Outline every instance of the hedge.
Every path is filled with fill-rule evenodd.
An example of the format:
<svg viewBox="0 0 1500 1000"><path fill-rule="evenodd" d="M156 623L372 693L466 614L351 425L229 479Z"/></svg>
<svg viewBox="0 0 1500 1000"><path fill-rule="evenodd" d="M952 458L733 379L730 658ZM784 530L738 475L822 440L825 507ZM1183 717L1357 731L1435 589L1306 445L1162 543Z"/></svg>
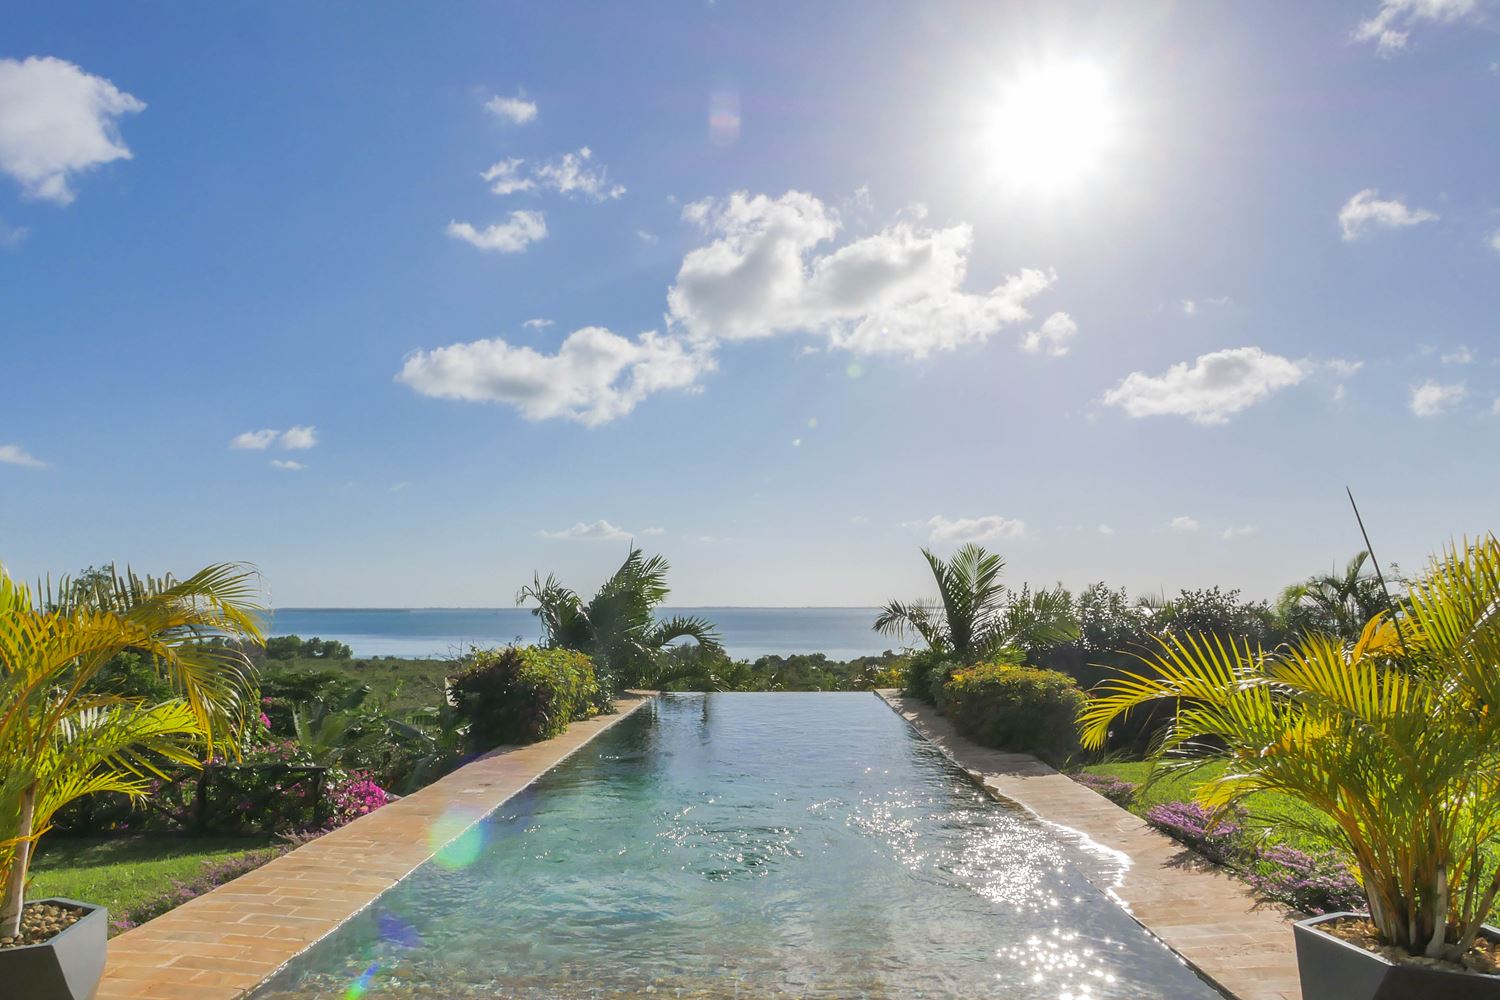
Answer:
<svg viewBox="0 0 1500 1000"><path fill-rule="evenodd" d="M574 720L592 717L608 707L608 697L599 684L592 661L586 655L570 650L512 646L473 653L465 670L449 680L449 698L467 729L466 741L471 752L483 752L499 746L531 743L558 735Z"/></svg>
<svg viewBox="0 0 1500 1000"><path fill-rule="evenodd" d="M976 665L954 671L938 692L938 707L964 736L984 745L1007 751L1032 753L1058 764L1079 752L1077 718L1087 699L1072 678L1059 672L1001 662Z"/></svg>

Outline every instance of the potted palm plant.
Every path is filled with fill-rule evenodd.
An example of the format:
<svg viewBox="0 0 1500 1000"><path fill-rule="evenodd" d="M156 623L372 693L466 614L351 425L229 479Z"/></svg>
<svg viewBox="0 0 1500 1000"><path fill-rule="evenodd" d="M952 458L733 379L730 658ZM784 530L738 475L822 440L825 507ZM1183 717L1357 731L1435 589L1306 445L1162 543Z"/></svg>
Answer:
<svg viewBox="0 0 1500 1000"><path fill-rule="evenodd" d="M1149 671L1124 674L1101 685L1081 716L1084 746L1103 747L1112 721L1149 702L1173 702L1177 712L1154 757L1158 771L1222 761L1228 766L1196 790L1201 805L1224 814L1258 792L1276 792L1304 803L1325 820L1318 828L1345 856L1367 899L1367 914L1333 914L1299 922L1294 930L1304 997L1328 1000L1410 997L1500 998L1494 946L1500 933L1486 925L1500 888L1500 544L1492 534L1475 543L1446 548L1411 585L1398 614L1376 613L1353 642L1309 634L1273 651L1218 638L1161 636L1141 658Z"/></svg>
<svg viewBox="0 0 1500 1000"><path fill-rule="evenodd" d="M251 664L235 645L220 640L261 642L254 572L236 565L216 565L180 582L109 574L81 585L64 582L56 592L17 584L0 568L0 799L0 980L7 994L34 1000L83 1000L94 995L104 964L107 915L102 907L65 899L24 900L24 889L35 846L58 809L82 796L105 791L141 797L166 765L193 765L216 752L233 752L256 697ZM146 653L175 692L171 698L155 700L105 692L94 682L111 658L128 649Z"/></svg>

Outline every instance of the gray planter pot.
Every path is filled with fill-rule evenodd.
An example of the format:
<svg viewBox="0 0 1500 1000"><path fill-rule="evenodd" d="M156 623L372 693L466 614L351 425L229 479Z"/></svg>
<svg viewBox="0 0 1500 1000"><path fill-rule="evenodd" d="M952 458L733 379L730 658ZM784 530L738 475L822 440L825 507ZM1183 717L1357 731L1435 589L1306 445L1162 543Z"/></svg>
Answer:
<svg viewBox="0 0 1500 1000"><path fill-rule="evenodd" d="M1394 964L1375 954L1323 931L1318 925L1355 915L1350 913L1336 913L1297 922L1293 927L1302 992L1305 1000L1471 1000L1500 1000L1500 976L1438 970ZM1481 932L1490 941L1500 940L1500 930L1486 925Z"/></svg>
<svg viewBox="0 0 1500 1000"><path fill-rule="evenodd" d="M94 997L104 969L107 935L107 910L103 907L61 898L49 898L32 902L48 902L87 910L86 915L47 942L18 947L0 949L0 995L28 1000L90 1000Z"/></svg>

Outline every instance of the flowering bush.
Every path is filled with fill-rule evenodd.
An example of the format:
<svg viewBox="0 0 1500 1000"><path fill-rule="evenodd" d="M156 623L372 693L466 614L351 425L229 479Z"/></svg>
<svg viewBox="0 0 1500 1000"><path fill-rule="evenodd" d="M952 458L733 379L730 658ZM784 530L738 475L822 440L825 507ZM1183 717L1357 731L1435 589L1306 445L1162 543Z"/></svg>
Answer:
<svg viewBox="0 0 1500 1000"><path fill-rule="evenodd" d="M1071 677L1056 671L1036 669L1002 661L976 665L955 671L938 690L938 708L951 718L960 733L984 745L998 749L1036 754L1059 764L1077 752L1079 744L1076 720L1087 700Z"/></svg>
<svg viewBox="0 0 1500 1000"><path fill-rule="evenodd" d="M1314 915L1344 911L1362 911L1365 906L1364 892L1335 852L1314 855L1282 845L1274 845L1256 853L1246 873L1248 881L1261 895L1287 903Z"/></svg>
<svg viewBox="0 0 1500 1000"><path fill-rule="evenodd" d="M475 651L467 668L450 680L449 695L459 717L468 725L469 750L482 753L499 745L532 743L562 733L571 721L598 714L602 692L590 657L570 650L512 646L499 649Z"/></svg>
<svg viewBox="0 0 1500 1000"><path fill-rule="evenodd" d="M1072 774L1073 779L1110 800L1123 807L1128 807L1133 801L1138 787L1135 783L1110 775L1102 775L1085 772Z"/></svg>
<svg viewBox="0 0 1500 1000"><path fill-rule="evenodd" d="M1233 819L1223 819L1216 823L1210 823L1210 813L1196 802L1168 802L1153 806L1146 814L1147 822L1211 860L1224 864L1246 853L1241 828L1238 821L1244 815L1238 812Z"/></svg>
<svg viewBox="0 0 1500 1000"><path fill-rule="evenodd" d="M329 827L337 827L386 805L391 799L389 793L374 781L367 772L348 772L343 781L332 784L326 794Z"/></svg>

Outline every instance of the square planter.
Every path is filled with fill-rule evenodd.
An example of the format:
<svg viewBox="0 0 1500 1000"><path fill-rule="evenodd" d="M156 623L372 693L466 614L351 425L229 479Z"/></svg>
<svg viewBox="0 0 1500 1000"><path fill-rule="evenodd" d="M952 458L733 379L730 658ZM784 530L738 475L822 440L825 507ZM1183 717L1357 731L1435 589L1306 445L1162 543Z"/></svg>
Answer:
<svg viewBox="0 0 1500 1000"><path fill-rule="evenodd" d="M1294 934L1302 992L1306 1000L1473 1000L1500 1000L1500 976L1444 970L1397 964L1322 930L1319 925L1359 915L1342 911L1294 923ZM1500 941L1500 930L1486 925L1481 935L1489 941Z"/></svg>
<svg viewBox="0 0 1500 1000"><path fill-rule="evenodd" d="M107 910L103 907L61 898L48 898L29 902L58 904L87 911L82 918L46 942L17 947L0 949L0 995L27 1000L90 1000L94 997L104 969L107 935Z"/></svg>

